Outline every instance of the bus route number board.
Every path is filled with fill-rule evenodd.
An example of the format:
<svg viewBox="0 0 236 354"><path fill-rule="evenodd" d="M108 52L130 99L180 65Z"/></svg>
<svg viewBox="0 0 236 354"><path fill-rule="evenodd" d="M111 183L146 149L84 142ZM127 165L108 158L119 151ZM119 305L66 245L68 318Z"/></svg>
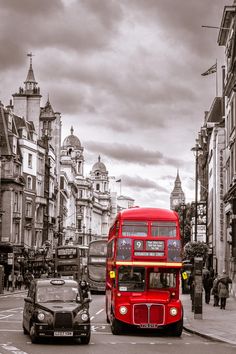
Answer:
<svg viewBox="0 0 236 354"><path fill-rule="evenodd" d="M147 251L164 251L164 241L146 241L146 247L145 247ZM135 240L134 245L134 249L136 250L143 251L144 249L144 241L142 240Z"/></svg>

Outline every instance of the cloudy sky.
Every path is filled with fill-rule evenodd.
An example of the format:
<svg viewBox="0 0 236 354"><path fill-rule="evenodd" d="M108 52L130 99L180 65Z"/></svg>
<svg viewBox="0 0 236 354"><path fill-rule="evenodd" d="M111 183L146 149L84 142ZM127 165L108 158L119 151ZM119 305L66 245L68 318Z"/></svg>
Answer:
<svg viewBox="0 0 236 354"><path fill-rule="evenodd" d="M0 74L0 100L7 105L12 94L16 92L26 79L29 63L27 53L32 52L34 73L43 95L41 105L45 105L48 94L54 111L61 112L62 118L62 139L70 134L70 127L74 126L74 134L78 136L85 151L85 169L87 174L100 155L111 176L121 180L121 193L134 198L136 205L168 207L178 168L187 203L194 199L194 157L191 150L204 119L204 112L208 110L216 94L216 74L203 77L200 75L217 61L219 86L221 79L221 67L224 63L224 48L217 45L218 29L203 29L202 25L220 26L224 5L232 5L233 0L52 0L0 0L0 43L1 47ZM120 191L120 184L116 182L118 194Z"/></svg>

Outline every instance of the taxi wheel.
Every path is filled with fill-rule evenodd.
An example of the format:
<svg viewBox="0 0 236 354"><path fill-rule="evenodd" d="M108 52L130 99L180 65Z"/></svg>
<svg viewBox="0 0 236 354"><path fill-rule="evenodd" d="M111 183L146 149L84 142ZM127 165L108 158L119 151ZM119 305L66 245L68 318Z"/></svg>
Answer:
<svg viewBox="0 0 236 354"><path fill-rule="evenodd" d="M29 333L28 332L24 326L23 324L22 328L23 326L23 332L25 335Z"/></svg>
<svg viewBox="0 0 236 354"><path fill-rule="evenodd" d="M85 345L89 344L90 340L90 338L91 334L89 333L84 337L82 337L80 338L81 344Z"/></svg>
<svg viewBox="0 0 236 354"><path fill-rule="evenodd" d="M35 325L33 324L31 324L30 331L30 335L31 341L33 344L38 342L38 338L36 334Z"/></svg>

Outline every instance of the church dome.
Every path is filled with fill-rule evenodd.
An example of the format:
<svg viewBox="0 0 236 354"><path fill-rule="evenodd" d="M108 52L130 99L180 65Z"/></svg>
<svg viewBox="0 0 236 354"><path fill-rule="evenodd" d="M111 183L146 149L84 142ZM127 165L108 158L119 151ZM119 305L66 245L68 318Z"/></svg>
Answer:
<svg viewBox="0 0 236 354"><path fill-rule="evenodd" d="M63 148L74 147L72 148L80 149L81 147L81 143L78 137L74 135L73 136L74 129L73 131L73 127L71 127L71 135L68 136L64 139L63 144Z"/></svg>
<svg viewBox="0 0 236 354"><path fill-rule="evenodd" d="M103 173L106 173L107 171L106 167L102 161L101 163L101 159L99 155L98 157L98 162L95 163L92 168L92 172L99 171Z"/></svg>

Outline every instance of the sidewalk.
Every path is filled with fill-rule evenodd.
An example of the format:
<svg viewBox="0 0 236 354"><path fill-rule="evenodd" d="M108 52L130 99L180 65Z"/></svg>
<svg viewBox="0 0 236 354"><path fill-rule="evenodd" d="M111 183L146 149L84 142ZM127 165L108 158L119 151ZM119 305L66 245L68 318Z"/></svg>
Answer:
<svg viewBox="0 0 236 354"><path fill-rule="evenodd" d="M213 307L213 297L211 297L210 304L205 304L204 299L204 292L203 294L203 300L202 319L194 319L194 314L191 310L192 306L189 294L181 294L180 298L183 304L184 312L184 329L187 331L203 336L203 337L220 341L235 345L236 345L236 299L231 297L227 299L226 309L221 311L220 307Z"/></svg>
<svg viewBox="0 0 236 354"><path fill-rule="evenodd" d="M1 292L0 297L4 296L17 294L20 293L25 293L27 292L27 288L26 291L23 287L21 290L17 289L13 290L15 291L9 290L4 289L4 293L2 293Z"/></svg>

